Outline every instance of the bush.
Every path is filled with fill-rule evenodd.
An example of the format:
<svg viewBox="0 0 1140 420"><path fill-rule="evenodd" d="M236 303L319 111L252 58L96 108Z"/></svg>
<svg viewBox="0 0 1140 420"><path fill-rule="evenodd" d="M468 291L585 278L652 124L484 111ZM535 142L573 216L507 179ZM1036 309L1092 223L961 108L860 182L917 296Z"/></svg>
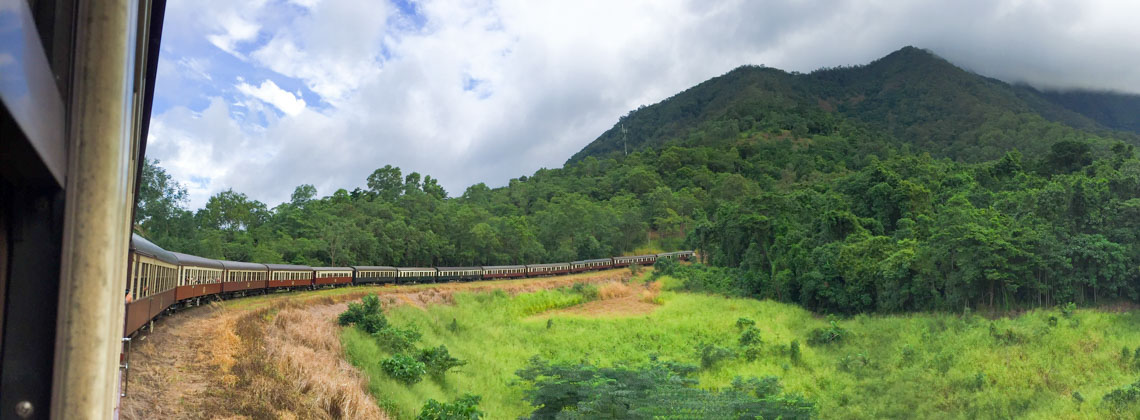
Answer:
<svg viewBox="0 0 1140 420"><path fill-rule="evenodd" d="M662 275L673 275L680 263L674 258L663 258L657 260L653 266L654 270L653 277L655 278Z"/></svg>
<svg viewBox="0 0 1140 420"><path fill-rule="evenodd" d="M838 326L836 321L832 320L829 327L825 328L816 328L810 332L807 341L809 345L816 346L841 343L844 340L848 333L846 330Z"/></svg>
<svg viewBox="0 0 1140 420"><path fill-rule="evenodd" d="M460 329L460 327L457 321L457 319L453 318L451 322L447 327L450 332L454 333L458 333Z"/></svg>
<svg viewBox="0 0 1140 420"><path fill-rule="evenodd" d="M761 331L754 327L749 326L742 332L739 338L739 344L744 347L746 347L763 344L762 343Z"/></svg>
<svg viewBox="0 0 1140 420"><path fill-rule="evenodd" d="M971 382L971 387L974 391L978 391L983 390L987 382L987 375L983 372L978 372L973 379L972 384Z"/></svg>
<svg viewBox="0 0 1140 420"><path fill-rule="evenodd" d="M582 283L575 283L571 288L572 291L582 296L583 301L589 301L596 300L599 295L598 287L592 284Z"/></svg>
<svg viewBox="0 0 1140 420"><path fill-rule="evenodd" d="M466 362L451 356L446 346L440 345L439 347L433 348L422 349L417 359L425 365L426 372L435 379L440 380L446 372L456 367L463 366Z"/></svg>
<svg viewBox="0 0 1140 420"><path fill-rule="evenodd" d="M1140 380L1131 384L1115 389L1104 396L1102 402L1106 405L1115 410L1122 410L1129 407L1140 399Z"/></svg>
<svg viewBox="0 0 1140 420"><path fill-rule="evenodd" d="M918 356L918 352L911 344L906 344L901 348L900 353L900 366L903 367L908 366L916 360Z"/></svg>
<svg viewBox="0 0 1140 420"><path fill-rule="evenodd" d="M706 344L698 347L699 358L701 363L701 366L706 369L711 368L723 361L731 358L735 356L734 352L728 348L712 344Z"/></svg>
<svg viewBox="0 0 1140 420"><path fill-rule="evenodd" d="M1076 305L1072 302L1069 302L1059 307L1059 308L1064 318L1071 318L1074 313L1076 309Z"/></svg>
<svg viewBox="0 0 1140 420"><path fill-rule="evenodd" d="M341 313L338 317L338 324L342 326L354 325L371 334L374 334L387 326L387 321L383 313L382 306L378 298L374 293L363 297L360 303L349 303L346 311Z"/></svg>
<svg viewBox="0 0 1140 420"><path fill-rule="evenodd" d="M409 356L401 354L396 354L389 358L382 361L381 366L382 370L392 378L404 383L410 385L420 382L423 376L426 372L426 368L425 364Z"/></svg>
<svg viewBox="0 0 1140 420"><path fill-rule="evenodd" d="M640 265L635 263L636 264L631 264L629 267L632 277L635 277L639 275L641 271L641 267Z"/></svg>
<svg viewBox="0 0 1140 420"><path fill-rule="evenodd" d="M393 326L389 326L376 332L373 335L377 340L381 347L393 353L405 353L415 349L415 344L421 337L420 332L413 327L403 329Z"/></svg>
<svg viewBox="0 0 1140 420"><path fill-rule="evenodd" d="M748 318L741 317L736 322L736 327L739 329L743 329L749 327L755 326L755 321Z"/></svg>
<svg viewBox="0 0 1140 420"><path fill-rule="evenodd" d="M798 340L793 340L790 345L789 351L790 359L792 363L797 365L801 363L802 357L800 346Z"/></svg>
<svg viewBox="0 0 1140 420"><path fill-rule="evenodd" d="M481 399L478 395L465 394L465 395L451 403L441 403L433 399L429 399L425 404L416 418L418 420L455 420L480 419L485 414L478 410L477 406Z"/></svg>
<svg viewBox="0 0 1140 420"><path fill-rule="evenodd" d="M861 373L864 369L870 365L870 360L866 354L862 353L855 354L848 354L839 359L838 364L839 370L850 373Z"/></svg>

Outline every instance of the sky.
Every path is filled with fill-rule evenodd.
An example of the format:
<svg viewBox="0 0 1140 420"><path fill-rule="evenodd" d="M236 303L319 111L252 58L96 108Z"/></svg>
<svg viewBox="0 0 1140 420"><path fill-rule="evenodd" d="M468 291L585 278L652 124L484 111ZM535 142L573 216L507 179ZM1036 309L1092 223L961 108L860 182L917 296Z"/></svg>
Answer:
<svg viewBox="0 0 1140 420"><path fill-rule="evenodd" d="M634 108L656 102L741 65L753 64L806 73L821 67L864 64L907 45L928 49L969 71L1044 88L1080 88L1140 93L1140 2L1102 1L965 0L940 2L925 0L576 0L572 1L366 0L168 0L147 154L189 191L188 208L202 208L210 196L230 188L273 206L287 200L298 185L313 184L321 196L362 187L371 172L388 164L436 178L452 197L461 195L468 186L482 182L494 188L541 168L556 168Z"/></svg>

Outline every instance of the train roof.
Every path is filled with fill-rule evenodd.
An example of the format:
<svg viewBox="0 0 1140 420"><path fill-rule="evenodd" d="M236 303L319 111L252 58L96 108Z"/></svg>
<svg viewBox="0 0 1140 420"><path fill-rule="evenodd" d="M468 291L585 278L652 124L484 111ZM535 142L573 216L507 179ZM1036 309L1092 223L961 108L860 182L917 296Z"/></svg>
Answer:
<svg viewBox="0 0 1140 420"><path fill-rule="evenodd" d="M352 266L351 268L358 271L377 271L392 270L396 270L396 268L391 266Z"/></svg>
<svg viewBox="0 0 1140 420"><path fill-rule="evenodd" d="M652 257L656 258L657 254L646 254L642 255L624 256L617 257L614 257L615 259L620 258L639 258Z"/></svg>
<svg viewBox="0 0 1140 420"><path fill-rule="evenodd" d="M313 267L311 268L315 271L351 271L354 269L351 267Z"/></svg>
<svg viewBox="0 0 1140 420"><path fill-rule="evenodd" d="M435 271L437 270L433 267L397 267L396 269L399 271Z"/></svg>
<svg viewBox="0 0 1140 420"><path fill-rule="evenodd" d="M187 266L221 269L225 269L223 265L220 261L182 253L172 252L172 253L178 260L180 265Z"/></svg>
<svg viewBox="0 0 1140 420"><path fill-rule="evenodd" d="M308 266L301 265L279 264L264 264L268 269L276 271L312 271L312 267Z"/></svg>
<svg viewBox="0 0 1140 420"><path fill-rule="evenodd" d="M611 258L601 258L597 259L592 259L573 261L572 264L582 263L599 262L612 262Z"/></svg>
<svg viewBox="0 0 1140 420"><path fill-rule="evenodd" d="M528 264L527 267L546 267L561 266L568 265L571 263L567 262L563 262L559 263L555 263L533 264Z"/></svg>
<svg viewBox="0 0 1140 420"><path fill-rule="evenodd" d="M164 250L138 234L132 234L131 241L129 247L131 251L163 261L175 265L179 264L179 260L172 252Z"/></svg>
<svg viewBox="0 0 1140 420"><path fill-rule="evenodd" d="M254 270L267 271L267 266L263 264L255 263L241 262L218 260L223 265L225 269L230 270Z"/></svg>
<svg viewBox="0 0 1140 420"><path fill-rule="evenodd" d="M483 266L482 268L486 270L487 269L519 269L526 268L526 266L524 265L501 265L499 266Z"/></svg>
<svg viewBox="0 0 1140 420"><path fill-rule="evenodd" d="M482 270L484 267L476 266L469 266L467 267L436 267L437 270L444 271L461 271L478 270Z"/></svg>

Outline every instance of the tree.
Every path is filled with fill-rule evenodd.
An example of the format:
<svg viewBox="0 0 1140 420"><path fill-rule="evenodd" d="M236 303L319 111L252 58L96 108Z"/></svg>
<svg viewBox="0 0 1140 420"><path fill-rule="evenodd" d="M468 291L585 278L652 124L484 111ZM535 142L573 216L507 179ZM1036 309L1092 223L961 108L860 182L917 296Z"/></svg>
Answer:
<svg viewBox="0 0 1140 420"><path fill-rule="evenodd" d="M367 179L367 185L371 193L387 201L393 201L404 191L400 168L389 165L385 166L374 171Z"/></svg>
<svg viewBox="0 0 1140 420"><path fill-rule="evenodd" d="M295 189L291 196L291 203L297 207L301 207L313 199L317 194L316 188L310 184L302 184Z"/></svg>

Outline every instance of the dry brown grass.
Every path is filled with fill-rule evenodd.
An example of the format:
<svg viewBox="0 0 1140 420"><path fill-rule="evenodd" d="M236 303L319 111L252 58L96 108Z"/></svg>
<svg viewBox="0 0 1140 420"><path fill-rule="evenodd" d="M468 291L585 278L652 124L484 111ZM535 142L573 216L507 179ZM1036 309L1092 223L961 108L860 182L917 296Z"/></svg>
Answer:
<svg viewBox="0 0 1140 420"><path fill-rule="evenodd" d="M627 284L619 282L613 282L611 283L606 283L598 287L598 295L599 299L604 300L626 297L633 294L633 289Z"/></svg>

